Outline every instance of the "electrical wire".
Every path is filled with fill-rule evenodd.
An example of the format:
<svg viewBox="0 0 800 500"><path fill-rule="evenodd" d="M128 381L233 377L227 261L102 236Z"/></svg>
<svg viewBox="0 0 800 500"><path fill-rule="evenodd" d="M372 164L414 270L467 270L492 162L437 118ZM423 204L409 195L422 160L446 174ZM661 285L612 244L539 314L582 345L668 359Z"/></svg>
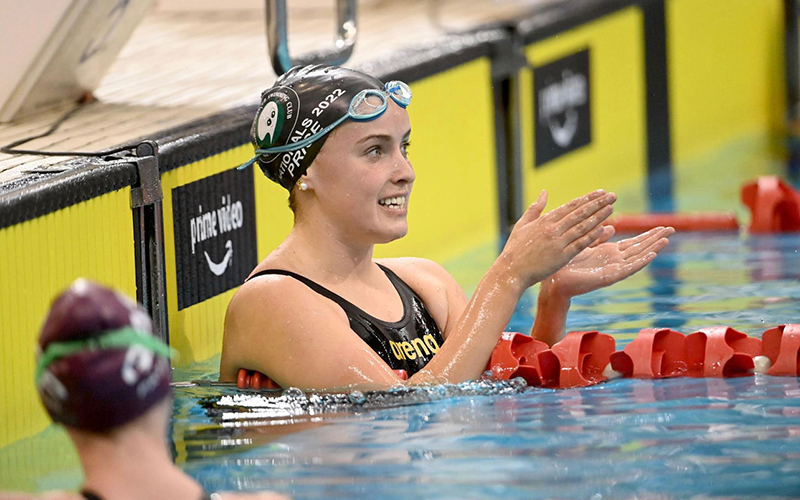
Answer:
<svg viewBox="0 0 800 500"><path fill-rule="evenodd" d="M63 123L79 111L94 102L90 97L81 102L74 108L70 110L56 120L48 130L40 134L32 136L15 141L0 148L0 153L21 155L66 156L101 157L125 151L134 150L138 144L129 144L108 150L84 152L85 151L50 151L38 150L16 149L16 147L36 139L42 138L50 135L56 131Z"/></svg>

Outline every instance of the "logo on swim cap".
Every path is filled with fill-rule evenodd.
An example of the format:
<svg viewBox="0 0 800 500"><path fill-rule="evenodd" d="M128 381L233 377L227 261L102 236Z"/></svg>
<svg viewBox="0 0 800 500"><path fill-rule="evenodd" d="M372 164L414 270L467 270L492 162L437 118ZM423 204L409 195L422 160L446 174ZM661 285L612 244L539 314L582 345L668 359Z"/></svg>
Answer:
<svg viewBox="0 0 800 500"><path fill-rule="evenodd" d="M269 101L261 110L257 119L256 132L259 147L264 148L268 148L274 145L282 129L285 116L284 107L275 101Z"/></svg>
<svg viewBox="0 0 800 500"><path fill-rule="evenodd" d="M292 88L276 87L269 90L262 95L262 103L251 128L251 138L255 146L263 149L286 144L288 135L292 133L296 125L298 115L299 99Z"/></svg>

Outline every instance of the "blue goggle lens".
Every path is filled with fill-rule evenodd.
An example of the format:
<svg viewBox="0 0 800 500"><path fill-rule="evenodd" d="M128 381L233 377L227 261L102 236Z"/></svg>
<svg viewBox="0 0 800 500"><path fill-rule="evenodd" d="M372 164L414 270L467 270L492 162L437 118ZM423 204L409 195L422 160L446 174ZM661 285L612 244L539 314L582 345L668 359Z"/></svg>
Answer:
<svg viewBox="0 0 800 500"><path fill-rule="evenodd" d="M385 91L394 99L397 104L403 107L407 107L410 103L412 92L409 86L405 82L394 80L386 83L384 87Z"/></svg>

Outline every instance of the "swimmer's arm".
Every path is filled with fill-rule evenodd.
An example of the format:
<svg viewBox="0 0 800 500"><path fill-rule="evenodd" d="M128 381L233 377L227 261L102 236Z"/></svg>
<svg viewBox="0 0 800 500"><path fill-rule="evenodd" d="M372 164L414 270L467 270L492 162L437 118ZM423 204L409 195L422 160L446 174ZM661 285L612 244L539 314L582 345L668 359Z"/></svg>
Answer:
<svg viewBox="0 0 800 500"><path fill-rule="evenodd" d="M616 283L634 274L649 264L668 243L668 239L675 231L670 227L657 227L633 237L614 242L609 241L614 234L613 227L605 227L601 236L588 248L584 250L561 269L542 282L539 295L535 320L531 335L551 346L563 338L566 332L566 320L571 298Z"/></svg>
<svg viewBox="0 0 800 500"><path fill-rule="evenodd" d="M512 279L495 269L491 269L478 286L472 298L467 304L460 317L448 319L447 339L430 362L424 368L409 379L409 384L424 384L455 383L478 378L483 373L490 355L502 332L508 324L517 302L525 289L519 280Z"/></svg>
<svg viewBox="0 0 800 500"><path fill-rule="evenodd" d="M401 381L385 362L351 330L346 316L340 308L291 278L271 276L248 282L236 294L230 304L226 320L221 373L221 380L234 380L239 368L261 371L283 387L294 386L306 389L333 389L337 388L384 389ZM476 378L481 374L496 343L509 321L517 302L525 289L556 271L595 240L602 231L600 223L611 214L610 206L616 198L598 191L577 199L540 217L546 201L545 192L528 210L515 227L501 255L483 278L469 302L460 314L448 315L445 328L447 340L426 367L408 380L407 384L454 383Z"/></svg>
<svg viewBox="0 0 800 500"><path fill-rule="evenodd" d="M484 277L460 317L448 321L447 340L427 366L411 378L409 382L457 382L477 378L482 372L502 332L506 327L523 292L530 286L554 273L603 234L601 223L611 214L611 205L616 199L614 195L596 191L559 207L545 215L541 215L546 203L546 193L542 192L538 200L528 209L515 226L503 251ZM564 306L563 319L569 306L568 300Z"/></svg>
<svg viewBox="0 0 800 500"><path fill-rule="evenodd" d="M548 279L541 282L534 322L531 332L531 336L538 340L542 341L551 346L563 338L566 333L566 321L569 308L571 304L571 300L569 296L558 293L552 279Z"/></svg>
<svg viewBox="0 0 800 500"><path fill-rule="evenodd" d="M420 296L439 326L446 340L426 367L407 381L407 385L449 383L455 383L478 378L482 373L500 334L508 323L517 301L525 289L519 280L514 280L502 275L502 266L496 266L489 271L475 291L472 301L468 301L463 291L453 277L438 264L425 259L405 258L380 261L395 272Z"/></svg>

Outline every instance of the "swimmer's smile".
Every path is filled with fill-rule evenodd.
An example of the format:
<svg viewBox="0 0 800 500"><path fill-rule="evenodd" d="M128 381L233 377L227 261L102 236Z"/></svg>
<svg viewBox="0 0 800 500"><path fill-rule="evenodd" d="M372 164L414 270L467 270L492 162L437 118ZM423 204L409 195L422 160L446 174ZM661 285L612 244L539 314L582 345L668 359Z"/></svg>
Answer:
<svg viewBox="0 0 800 500"><path fill-rule="evenodd" d="M407 206L408 194L404 195L389 197L378 200L378 204L386 209L391 212L398 214L405 214L407 211Z"/></svg>

